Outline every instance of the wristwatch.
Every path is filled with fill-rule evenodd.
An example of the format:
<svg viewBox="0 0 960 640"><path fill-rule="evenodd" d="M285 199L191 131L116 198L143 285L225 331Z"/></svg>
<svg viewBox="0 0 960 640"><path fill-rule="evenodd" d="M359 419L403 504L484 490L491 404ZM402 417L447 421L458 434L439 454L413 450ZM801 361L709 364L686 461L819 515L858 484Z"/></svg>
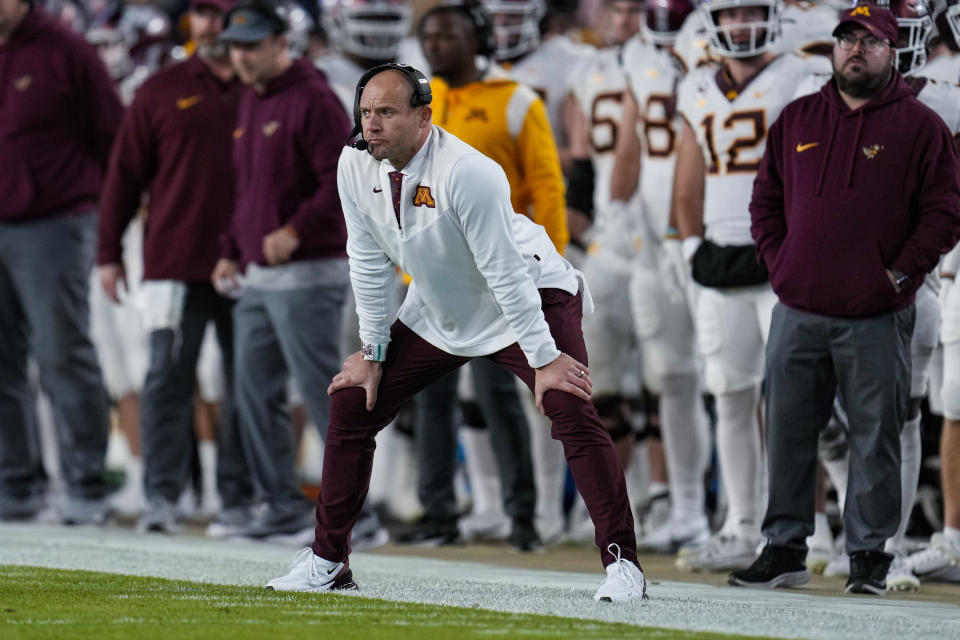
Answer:
<svg viewBox="0 0 960 640"><path fill-rule="evenodd" d="M896 271L891 271L894 278L894 282L898 292L902 292L904 290L908 288L912 285L912 281L906 274Z"/></svg>
<svg viewBox="0 0 960 640"><path fill-rule="evenodd" d="M360 351L363 359L368 361L383 362L386 357L387 344L362 343Z"/></svg>

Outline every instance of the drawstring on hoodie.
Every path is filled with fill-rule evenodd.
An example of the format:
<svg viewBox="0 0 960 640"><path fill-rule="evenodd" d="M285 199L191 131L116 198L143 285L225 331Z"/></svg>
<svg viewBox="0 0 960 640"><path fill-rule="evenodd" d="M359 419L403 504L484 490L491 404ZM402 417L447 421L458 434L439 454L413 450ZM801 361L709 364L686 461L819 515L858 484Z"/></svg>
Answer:
<svg viewBox="0 0 960 640"><path fill-rule="evenodd" d="M863 120L863 116L864 110L861 108L856 110L857 124L853 148L849 157L847 169L846 187L850 188L852 183L857 150L859 146ZM833 127L828 142L826 151L825 160L822 165L817 185L816 195L820 196L822 192L822 188L829 160L839 123L839 117L833 120Z"/></svg>

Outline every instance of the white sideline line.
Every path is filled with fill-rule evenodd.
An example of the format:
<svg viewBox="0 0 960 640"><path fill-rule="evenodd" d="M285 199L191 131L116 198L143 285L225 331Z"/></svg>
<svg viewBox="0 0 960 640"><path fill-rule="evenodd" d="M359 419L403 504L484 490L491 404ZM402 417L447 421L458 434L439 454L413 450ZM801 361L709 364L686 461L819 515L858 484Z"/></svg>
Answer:
<svg viewBox="0 0 960 640"><path fill-rule="evenodd" d="M350 561L363 596L392 600L480 608L507 612L543 614L657 627L788 638L898 640L920 638L960 638L960 608L951 605L880 598L833 598L793 592L721 588L692 583L664 582L648 587L650 601L625 605L596 604L591 597L603 574L512 569L476 563L356 553ZM290 548L244 541L220 541L188 536L140 535L125 529L75 527L29 524L0 524L0 564L24 565L91 570L233 585L260 585L286 571L293 554Z"/></svg>

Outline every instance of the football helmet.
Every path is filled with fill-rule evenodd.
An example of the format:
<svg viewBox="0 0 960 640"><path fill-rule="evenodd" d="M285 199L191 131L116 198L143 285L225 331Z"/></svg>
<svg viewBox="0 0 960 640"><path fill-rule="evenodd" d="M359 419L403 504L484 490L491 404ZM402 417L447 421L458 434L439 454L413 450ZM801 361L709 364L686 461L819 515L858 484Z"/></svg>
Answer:
<svg viewBox="0 0 960 640"><path fill-rule="evenodd" d="M672 46L687 16L696 9L693 0L647 0L645 12L645 22L642 27L643 36L647 41L659 46Z"/></svg>
<svg viewBox="0 0 960 640"><path fill-rule="evenodd" d="M396 59L401 40L409 34L412 17L410 0L321 0L324 27L333 42L342 52L357 56L366 60L379 61L391 61Z"/></svg>
<svg viewBox="0 0 960 640"><path fill-rule="evenodd" d="M704 0L701 6L711 46L720 56L740 58L752 57L773 49L779 42L781 35L781 19L783 8L783 0ZM720 25L719 16L726 10L734 9L741 7L759 7L767 10L765 19L749 23ZM744 42L736 42L732 34L747 30L750 37Z"/></svg>
<svg viewBox="0 0 960 640"><path fill-rule="evenodd" d="M286 32L287 42L287 50L292 58L301 58L309 48L311 35L315 28L315 23L313 17L299 4L292 0L282 0L277 3L278 11L285 21L288 27Z"/></svg>
<svg viewBox="0 0 960 640"><path fill-rule="evenodd" d="M116 26L120 16L120 6L115 4L105 6L92 17L90 26L85 33L86 40L95 47L109 74L114 81L118 82L130 75L134 68L134 62L130 54L130 42L125 33Z"/></svg>
<svg viewBox="0 0 960 640"><path fill-rule="evenodd" d="M889 8L896 15L899 28L899 37L896 47L896 64L901 73L909 75L923 68L927 60L927 49L930 42L937 34L936 16L946 9L945 0L880 0L877 6Z"/></svg>
<svg viewBox="0 0 960 640"><path fill-rule="evenodd" d="M496 44L495 59L499 61L508 61L516 59L536 49L540 43L540 23L546 14L547 8L545 0L483 0L483 4L492 18L494 39Z"/></svg>

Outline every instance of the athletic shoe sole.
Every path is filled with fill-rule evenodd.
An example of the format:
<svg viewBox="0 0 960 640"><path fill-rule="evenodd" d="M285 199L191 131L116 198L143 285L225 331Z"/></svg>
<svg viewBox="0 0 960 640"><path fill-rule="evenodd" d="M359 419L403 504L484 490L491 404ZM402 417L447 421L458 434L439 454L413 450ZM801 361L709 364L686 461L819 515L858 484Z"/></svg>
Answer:
<svg viewBox="0 0 960 640"><path fill-rule="evenodd" d="M359 587L353 579L352 570L348 569L345 573L335 579L333 585L328 587L325 585L311 589L302 590L302 592L318 593L332 591L359 591ZM264 589L274 591L277 590L272 586L268 585Z"/></svg>
<svg viewBox="0 0 960 640"><path fill-rule="evenodd" d="M871 584L857 581L845 587L845 593L867 594L876 595L885 595L886 591L885 586L878 587L878 586Z"/></svg>
<svg viewBox="0 0 960 640"><path fill-rule="evenodd" d="M780 587L792 587L804 585L810 581L810 574L808 570L802 570L804 571L788 572L781 574L766 582L748 582L737 578L732 575L728 578L728 583L733 586L763 589L772 589Z"/></svg>

